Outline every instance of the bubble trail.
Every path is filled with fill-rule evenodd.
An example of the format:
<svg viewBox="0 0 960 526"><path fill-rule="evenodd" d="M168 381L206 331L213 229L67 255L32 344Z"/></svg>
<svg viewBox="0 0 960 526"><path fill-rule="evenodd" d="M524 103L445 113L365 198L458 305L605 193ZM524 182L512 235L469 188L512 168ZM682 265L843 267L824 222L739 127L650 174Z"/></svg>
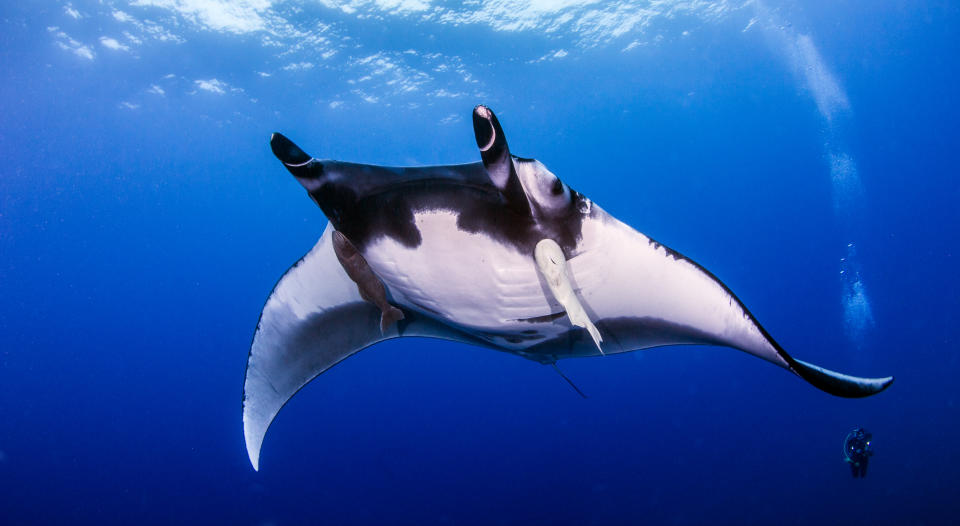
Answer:
<svg viewBox="0 0 960 526"><path fill-rule="evenodd" d="M848 338L857 348L861 347L865 337L874 324L871 304L863 278L852 233L864 218L864 194L862 182L853 157L844 145L842 121L851 119L851 106L846 94L820 54L810 36L800 33L790 24L784 23L760 2L755 2L756 15L745 30L759 24L775 49L781 52L804 88L813 98L823 122L825 135L824 154L829 166L834 213L847 241L845 256L841 258L840 280L845 332Z"/></svg>

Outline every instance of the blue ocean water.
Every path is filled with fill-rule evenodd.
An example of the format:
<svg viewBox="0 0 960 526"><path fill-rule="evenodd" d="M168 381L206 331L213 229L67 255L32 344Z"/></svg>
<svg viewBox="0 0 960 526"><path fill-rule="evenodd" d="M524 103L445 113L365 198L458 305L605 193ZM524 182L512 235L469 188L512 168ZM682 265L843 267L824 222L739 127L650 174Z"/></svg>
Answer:
<svg viewBox="0 0 960 526"><path fill-rule="evenodd" d="M957 175L958 8L946 2L518 2L188 0L88 1L0 5L0 523L7 524L903 524L950 524L958 514L958 364ZM245 451L240 410L245 361L258 314L276 279L317 241L326 219L269 151L269 134L280 130L319 157L392 165L448 164L478 161L469 112L480 102L495 109L516 155L533 157L623 221L703 264L732 288L777 340L796 357L851 374L898 377L887 392L862 400L837 399L750 355L717 347L663 348L559 364L590 398L579 398L549 367L461 344L414 339L387 342L353 356L304 388L280 413L264 443L259 473L251 468ZM856 424L872 430L876 452L866 479L853 480L841 456L841 439Z"/></svg>

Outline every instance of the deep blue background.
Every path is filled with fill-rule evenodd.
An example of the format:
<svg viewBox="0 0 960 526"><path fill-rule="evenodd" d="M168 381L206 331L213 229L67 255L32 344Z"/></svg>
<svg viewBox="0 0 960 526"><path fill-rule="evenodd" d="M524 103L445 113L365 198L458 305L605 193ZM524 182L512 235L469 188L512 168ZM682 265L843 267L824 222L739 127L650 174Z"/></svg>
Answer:
<svg viewBox="0 0 960 526"><path fill-rule="evenodd" d="M865 202L853 224L834 211L824 146L830 128L790 68L758 32L741 33L742 19L701 25L691 35L628 53L602 46L578 50L562 60L532 64L507 58L521 48L534 58L556 47L537 34L499 33L480 27L437 30L448 53L464 55L482 79L486 99L457 98L418 108L371 103L337 111L313 101L327 71L297 82L256 78L248 64L270 54L254 40L195 33L177 49L143 47L137 61L103 52L89 62L53 45L47 26L65 24L60 3L0 8L0 523L458 524L803 523L944 524L958 514L958 311L958 110L957 9L933 2L906 2L880 8L869 2L812 4L804 11L802 24L843 86L851 105L840 132L864 182ZM240 405L245 358L259 311L276 278L315 242L326 220L269 152L269 133L281 130L318 157L387 164L457 163L477 160L468 112L481 101L497 111L515 154L538 158L563 179L622 220L704 264L734 289L782 345L799 358L853 374L898 376L890 391L862 401L834 398L752 356L716 347L667 348L560 364L590 397L581 399L549 369L500 353L429 340L390 341L349 359L304 389L281 413L265 440L259 474L250 468L243 445ZM854 236L876 323L860 343L844 337L839 259ZM190 78L225 77L260 102L241 105L237 97L174 90L131 112L117 102L171 70ZM864 480L852 480L839 452L846 430L859 423L873 431L877 453ZM364 33L370 47L423 37L428 28L386 23L386 30ZM447 126L436 123L452 111L465 117Z"/></svg>

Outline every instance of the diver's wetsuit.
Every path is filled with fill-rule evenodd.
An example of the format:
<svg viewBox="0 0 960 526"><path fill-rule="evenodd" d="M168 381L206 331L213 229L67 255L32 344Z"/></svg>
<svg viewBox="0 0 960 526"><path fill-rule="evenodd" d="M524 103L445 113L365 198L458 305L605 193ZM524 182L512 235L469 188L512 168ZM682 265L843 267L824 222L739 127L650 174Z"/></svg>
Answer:
<svg viewBox="0 0 960 526"><path fill-rule="evenodd" d="M853 478L862 478L866 476L869 459L873 454L871 447L872 434L861 428L857 428L849 433L844 442L844 449L845 459L850 465Z"/></svg>

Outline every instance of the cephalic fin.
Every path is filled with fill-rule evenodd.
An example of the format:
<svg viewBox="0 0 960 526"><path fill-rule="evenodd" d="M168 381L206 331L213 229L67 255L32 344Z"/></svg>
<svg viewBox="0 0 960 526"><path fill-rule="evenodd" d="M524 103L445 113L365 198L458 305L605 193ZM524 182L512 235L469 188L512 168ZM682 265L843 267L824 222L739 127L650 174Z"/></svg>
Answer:
<svg viewBox="0 0 960 526"><path fill-rule="evenodd" d="M531 213L530 204L518 175L506 140L501 126L495 114L486 106L477 105L473 113L473 121L476 143L481 154L481 158L486 171L491 181L500 191L508 206L516 212L522 215L527 215Z"/></svg>
<svg viewBox="0 0 960 526"><path fill-rule="evenodd" d="M553 240L548 238L540 241L535 247L534 254L537 265L556 301L563 306L571 323L575 326L583 328L587 330L601 354L605 354L600 344L603 340L597 328L590 319L573 289L567 269L566 259L560 246Z"/></svg>

